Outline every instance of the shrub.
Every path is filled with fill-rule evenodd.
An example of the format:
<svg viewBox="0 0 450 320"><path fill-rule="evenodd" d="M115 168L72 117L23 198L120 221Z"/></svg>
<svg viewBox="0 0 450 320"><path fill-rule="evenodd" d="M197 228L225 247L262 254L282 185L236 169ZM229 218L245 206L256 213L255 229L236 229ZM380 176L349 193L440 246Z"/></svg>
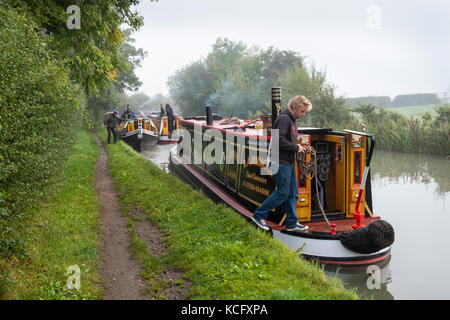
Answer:
<svg viewBox="0 0 450 320"><path fill-rule="evenodd" d="M81 123L84 99L78 87L70 82L67 69L62 65L62 59L57 59L55 54L49 54L44 36L38 32L36 27L20 10L7 7L0 7L0 175L0 240L5 238L5 225L10 217L20 217L20 211L42 195L45 187L51 177L57 172L71 147L75 132L79 129Z"/></svg>

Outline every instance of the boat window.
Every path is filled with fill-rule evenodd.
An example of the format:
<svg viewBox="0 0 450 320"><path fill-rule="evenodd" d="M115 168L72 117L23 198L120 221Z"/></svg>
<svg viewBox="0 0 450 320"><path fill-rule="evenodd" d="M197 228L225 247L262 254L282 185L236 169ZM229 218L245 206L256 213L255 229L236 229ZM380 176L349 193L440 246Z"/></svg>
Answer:
<svg viewBox="0 0 450 320"><path fill-rule="evenodd" d="M298 187L301 188L306 188L306 177L300 173L299 172L299 176Z"/></svg>
<svg viewBox="0 0 450 320"><path fill-rule="evenodd" d="M361 151L355 151L354 154L354 180L353 184L360 184L361 182Z"/></svg>

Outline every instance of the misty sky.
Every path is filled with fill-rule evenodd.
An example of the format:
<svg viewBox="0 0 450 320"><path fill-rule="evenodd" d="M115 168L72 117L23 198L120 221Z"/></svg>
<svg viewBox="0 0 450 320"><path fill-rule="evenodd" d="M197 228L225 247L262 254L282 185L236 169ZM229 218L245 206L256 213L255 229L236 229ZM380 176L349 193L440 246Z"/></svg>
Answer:
<svg viewBox="0 0 450 320"><path fill-rule="evenodd" d="M249 46L255 45L261 48L275 47L281 50L294 50L307 57L306 62L326 71L328 81L337 87L337 92L348 97L375 95L387 95L393 97L398 94L421 93L443 93L450 90L450 0L412 0L379 1L355 0L320 0L312 1L290 0L165 0L153 2L143 0L136 8L144 18L145 25L133 35L136 40L135 45L148 51L148 56L137 73L143 84L140 91L150 96L160 92L167 95L167 78L180 68L202 57L206 57L218 37L227 38L233 41L241 41Z"/></svg>

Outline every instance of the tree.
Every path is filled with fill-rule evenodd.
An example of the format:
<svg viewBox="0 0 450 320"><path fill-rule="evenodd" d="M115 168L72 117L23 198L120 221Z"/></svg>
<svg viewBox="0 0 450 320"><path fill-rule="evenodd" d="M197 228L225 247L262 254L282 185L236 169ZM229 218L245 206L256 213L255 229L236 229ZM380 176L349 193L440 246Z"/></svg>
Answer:
<svg viewBox="0 0 450 320"><path fill-rule="evenodd" d="M132 29L129 28L125 30L124 29L123 33L125 37L125 41L119 46L119 50L122 56L121 60L122 59L127 68L123 70L117 72L118 76L114 84L116 88L119 92L124 92L125 90L134 91L138 90L142 83L135 74L135 70L140 67L143 60L147 55L148 53L141 48L136 48L133 44L135 41L135 39L131 37Z"/></svg>
<svg viewBox="0 0 450 320"><path fill-rule="evenodd" d="M436 114L437 112L437 116L435 120L435 123L439 126L443 124L450 124L450 105L447 103L443 104L441 104L436 106L435 109Z"/></svg>
<svg viewBox="0 0 450 320"><path fill-rule="evenodd" d="M211 83L214 88L219 88L222 82L229 78L232 74L235 63L243 57L246 49L246 46L241 42L234 42L227 39L218 38L212 47L212 51L209 53L205 61L205 67L208 73Z"/></svg>
<svg viewBox="0 0 450 320"><path fill-rule="evenodd" d="M313 65L308 71L303 65L296 64L292 69L286 71L281 77L282 97L283 105L287 105L288 99L296 95L304 95L311 101L313 108L311 112L305 117L305 121L317 126L322 126L331 123L341 123L351 119L350 111L345 106L345 99L342 97L337 97L335 93L335 87L327 83L325 72L318 71Z"/></svg>
<svg viewBox="0 0 450 320"><path fill-rule="evenodd" d="M137 49L133 45L134 40L131 36L131 29L127 29L123 32L126 37L124 42L120 44L119 49L123 63L128 68L123 71L118 72L116 79L109 83L108 87L90 95L88 101L88 109L94 119L98 120L102 118L105 112L115 109L120 110L124 109L125 105L128 104L135 108L148 99L147 95L139 100L139 97L143 94L137 94L138 96L132 98L127 96L124 91L127 90L135 91L142 85L135 73L135 69L140 66L142 61L147 54L142 48Z"/></svg>
<svg viewBox="0 0 450 320"><path fill-rule="evenodd" d="M141 92L137 92L129 96L126 96L124 100L124 105L129 104L131 109L136 109L142 105L142 104L151 99L147 95Z"/></svg>
<svg viewBox="0 0 450 320"><path fill-rule="evenodd" d="M129 68L120 51L120 44L126 39L119 27L123 24L128 24L133 31L139 29L143 24L143 19L137 12L132 11L131 7L137 5L141 0L98 0L94 2L82 0L46 0L42 1L34 0L4 0L12 7L19 8L25 13L26 17L34 20L39 30L46 35L46 49L59 58L64 60L71 70L71 79L81 84L87 93L91 94L108 87L109 83L118 76L118 71L125 71ZM66 23L71 14L65 11L72 5L76 5L80 10L80 29L69 29Z"/></svg>
<svg viewBox="0 0 450 320"><path fill-rule="evenodd" d="M209 98L212 90L209 74L206 69L205 64L202 60L199 60L181 69L176 71L174 75L170 77L167 83L169 87L169 91L175 102L180 108L185 117L198 115L204 113L203 109Z"/></svg>
<svg viewBox="0 0 450 320"><path fill-rule="evenodd" d="M359 106L353 110L352 111L356 112L361 114L362 120L366 123L371 123L376 117L376 106L372 105L371 103L367 104L365 104L359 103Z"/></svg>
<svg viewBox="0 0 450 320"><path fill-rule="evenodd" d="M258 47L248 47L241 42L234 42L227 39L218 38L205 60L200 60L176 72L169 80L170 93L185 115L204 114L203 107L206 103L212 104L215 112L229 117L234 116L243 118L252 117L256 114L270 113L270 89L275 86L279 86L281 75L291 70L297 65L303 66L303 59L298 52L286 51L281 51L271 47L265 50Z"/></svg>
<svg viewBox="0 0 450 320"><path fill-rule="evenodd" d="M267 60L264 60L264 66L262 69L262 74L265 79L271 80L274 86L280 86L280 77L287 71L291 69L296 65L302 67L303 67L304 63L304 58L298 52L274 49L275 48L271 47L264 52L263 51L263 55L267 57Z"/></svg>

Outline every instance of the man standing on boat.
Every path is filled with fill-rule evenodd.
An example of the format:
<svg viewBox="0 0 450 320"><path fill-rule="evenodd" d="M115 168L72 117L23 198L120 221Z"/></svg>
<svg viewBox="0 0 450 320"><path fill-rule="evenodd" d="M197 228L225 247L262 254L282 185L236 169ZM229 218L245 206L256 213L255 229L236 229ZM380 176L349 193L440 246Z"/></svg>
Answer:
<svg viewBox="0 0 450 320"><path fill-rule="evenodd" d="M287 231L305 231L309 227L301 225L297 222L296 205L298 198L298 186L295 168L295 159L296 155L305 152L305 148L297 144L297 132L296 119L302 118L306 113L312 109L312 104L305 96L295 96L288 101L288 109L282 111L275 121L272 130L276 129L279 130L279 156L278 171L274 176L277 188L254 212L252 219L259 227L265 230L271 229L266 224L264 220L273 209L284 203L285 207L286 217L285 222Z"/></svg>
<svg viewBox="0 0 450 320"><path fill-rule="evenodd" d="M169 104L166 104L165 108L165 112L167 116L168 122L168 130L169 132L168 137L171 138L171 135L173 130L174 114L173 110Z"/></svg>
<svg viewBox="0 0 450 320"><path fill-rule="evenodd" d="M127 104L126 109L122 114L122 116L121 117L125 119L130 119L131 117L131 112L129 104Z"/></svg>

